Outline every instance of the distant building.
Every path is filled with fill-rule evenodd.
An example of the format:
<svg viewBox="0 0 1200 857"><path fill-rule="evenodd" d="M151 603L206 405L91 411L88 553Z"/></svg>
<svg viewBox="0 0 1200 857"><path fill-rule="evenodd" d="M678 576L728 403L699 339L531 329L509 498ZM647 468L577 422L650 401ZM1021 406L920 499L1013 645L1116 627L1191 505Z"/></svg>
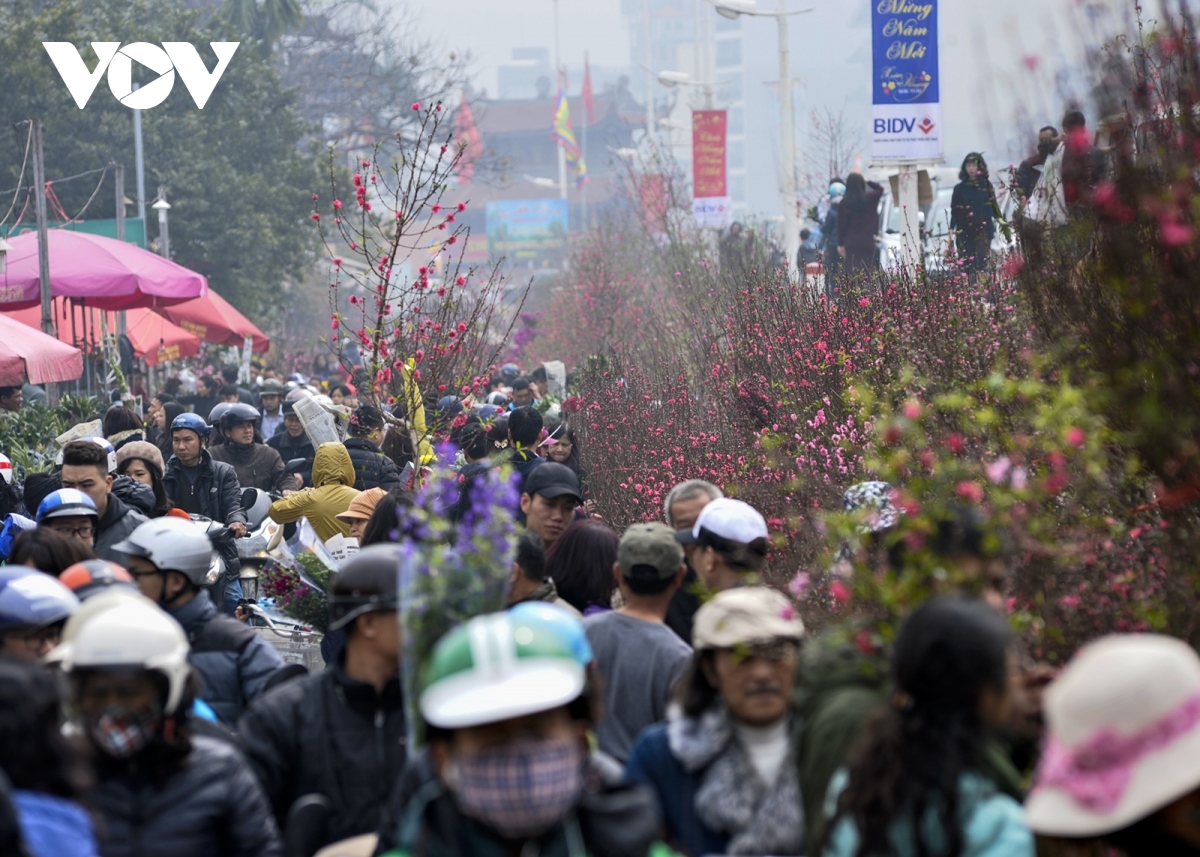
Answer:
<svg viewBox="0 0 1200 857"><path fill-rule="evenodd" d="M554 76L549 49L542 47L524 47L512 49L512 60L498 67L498 95L500 100L523 100L544 99L552 96L554 88Z"/></svg>
<svg viewBox="0 0 1200 857"><path fill-rule="evenodd" d="M515 241L498 254L487 240L489 230L495 240L498 217L513 210L514 203L559 200L557 145L550 130L556 105L553 96L541 99L500 99L475 101L472 106L485 151L486 170L479 171L474 181L449 190L444 203L470 202L460 221L472 229L466 259L477 265L505 256L509 268L535 270L559 268L566 253L566 240L560 237L556 215L553 240L531 241L523 248ZM566 232L574 232L600 221L628 178L628 164L615 152L632 148L634 131L644 126L644 107L635 101L626 88L614 87L594 96L594 122L586 126L586 111L578 94L567 97L573 130L583 149L589 179L582 189L568 173L565 207ZM527 209L538 217L549 216L552 206L530 204ZM488 203L492 203L493 223L488 223Z"/></svg>

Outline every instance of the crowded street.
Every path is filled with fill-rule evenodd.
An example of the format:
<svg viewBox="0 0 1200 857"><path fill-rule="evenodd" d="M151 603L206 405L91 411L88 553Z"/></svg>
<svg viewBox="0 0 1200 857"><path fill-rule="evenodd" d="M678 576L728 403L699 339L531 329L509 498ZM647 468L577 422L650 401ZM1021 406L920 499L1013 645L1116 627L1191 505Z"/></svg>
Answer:
<svg viewBox="0 0 1200 857"><path fill-rule="evenodd" d="M0 658L0 857L1165 857L1200 854L1200 47L1190 2L1154 8L1121 0L1016 0L995 8L957 0L815 0L520 0L0 0Z"/></svg>

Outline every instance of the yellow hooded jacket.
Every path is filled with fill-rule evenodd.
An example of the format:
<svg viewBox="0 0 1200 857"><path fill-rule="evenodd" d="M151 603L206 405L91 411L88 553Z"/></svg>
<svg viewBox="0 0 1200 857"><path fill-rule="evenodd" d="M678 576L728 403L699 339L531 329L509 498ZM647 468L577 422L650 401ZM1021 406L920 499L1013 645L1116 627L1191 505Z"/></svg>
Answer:
<svg viewBox="0 0 1200 857"><path fill-rule="evenodd" d="M317 534L324 542L338 533L349 535L348 525L335 517L347 510L351 502L360 492L353 488L355 481L355 471L348 452L341 443L328 442L321 444L316 453L313 465L313 487L296 492L273 503L268 511L271 519L278 523L290 523L306 516Z"/></svg>

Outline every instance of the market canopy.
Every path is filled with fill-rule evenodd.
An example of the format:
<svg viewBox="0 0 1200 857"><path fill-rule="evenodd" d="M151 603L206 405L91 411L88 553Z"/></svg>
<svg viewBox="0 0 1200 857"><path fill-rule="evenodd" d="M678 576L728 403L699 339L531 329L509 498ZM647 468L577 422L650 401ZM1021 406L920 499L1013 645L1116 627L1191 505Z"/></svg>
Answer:
<svg viewBox="0 0 1200 857"><path fill-rule="evenodd" d="M197 354L200 347L200 339L150 310L138 308L126 311L126 333L132 345L135 355L144 359L150 365ZM76 302L56 299L51 306L57 338L61 342L91 350L99 350L102 340L101 311L83 306ZM23 310L5 311L4 316L41 331L41 307L35 306ZM117 332L117 321L115 312L106 312L105 317L109 332Z"/></svg>
<svg viewBox="0 0 1200 857"><path fill-rule="evenodd" d="M83 360L81 352L77 349L9 317L0 316L0 385L15 386L22 384L26 378L34 384L69 381L79 378L83 372Z"/></svg>
<svg viewBox="0 0 1200 857"><path fill-rule="evenodd" d="M110 311L155 305L163 306L205 296L208 290L206 278L178 264L133 244L97 235L54 228L47 233L51 293L53 297L66 297L84 300L88 306ZM37 233L28 232L9 239L6 270L0 277L0 310L19 309L36 305L39 301L39 265Z"/></svg>
<svg viewBox="0 0 1200 857"><path fill-rule="evenodd" d="M163 307L155 307L155 311L205 342L242 347L246 336L252 337L252 351L262 352L269 351L270 343L268 337L225 299L210 289L205 296Z"/></svg>

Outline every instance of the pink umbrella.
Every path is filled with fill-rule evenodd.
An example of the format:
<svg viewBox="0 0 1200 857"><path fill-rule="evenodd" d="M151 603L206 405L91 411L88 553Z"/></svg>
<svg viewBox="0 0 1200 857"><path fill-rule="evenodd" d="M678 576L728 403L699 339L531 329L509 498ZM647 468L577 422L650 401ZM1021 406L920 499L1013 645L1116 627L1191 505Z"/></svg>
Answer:
<svg viewBox="0 0 1200 857"><path fill-rule="evenodd" d="M83 374L83 360L81 352L77 349L9 317L0 316L0 385L7 386L21 385L26 377L34 384L75 380Z"/></svg>
<svg viewBox="0 0 1200 857"><path fill-rule="evenodd" d="M270 349L270 341L261 330L211 288L206 296L154 310L160 315L205 341L220 344L242 346L245 336L252 336L252 351L264 352Z"/></svg>
<svg viewBox="0 0 1200 857"><path fill-rule="evenodd" d="M84 300L87 306L110 310L170 304L204 296L207 292L206 278L167 259L128 243L97 235L52 228L48 233L50 279L52 296ZM27 232L10 239L5 273L0 275L0 309L18 309L36 305L39 300L39 270L37 232Z"/></svg>
<svg viewBox="0 0 1200 857"><path fill-rule="evenodd" d="M149 309L135 308L127 311L127 334L136 356L144 358L148 365L195 355L200 349L200 339ZM52 316L55 321L57 340L92 351L100 348L102 326L98 310L63 300L54 300L52 307ZM21 310L5 310L4 315L40 331L41 311L39 305ZM117 328L116 314L110 311L106 313L108 329L114 332Z"/></svg>

